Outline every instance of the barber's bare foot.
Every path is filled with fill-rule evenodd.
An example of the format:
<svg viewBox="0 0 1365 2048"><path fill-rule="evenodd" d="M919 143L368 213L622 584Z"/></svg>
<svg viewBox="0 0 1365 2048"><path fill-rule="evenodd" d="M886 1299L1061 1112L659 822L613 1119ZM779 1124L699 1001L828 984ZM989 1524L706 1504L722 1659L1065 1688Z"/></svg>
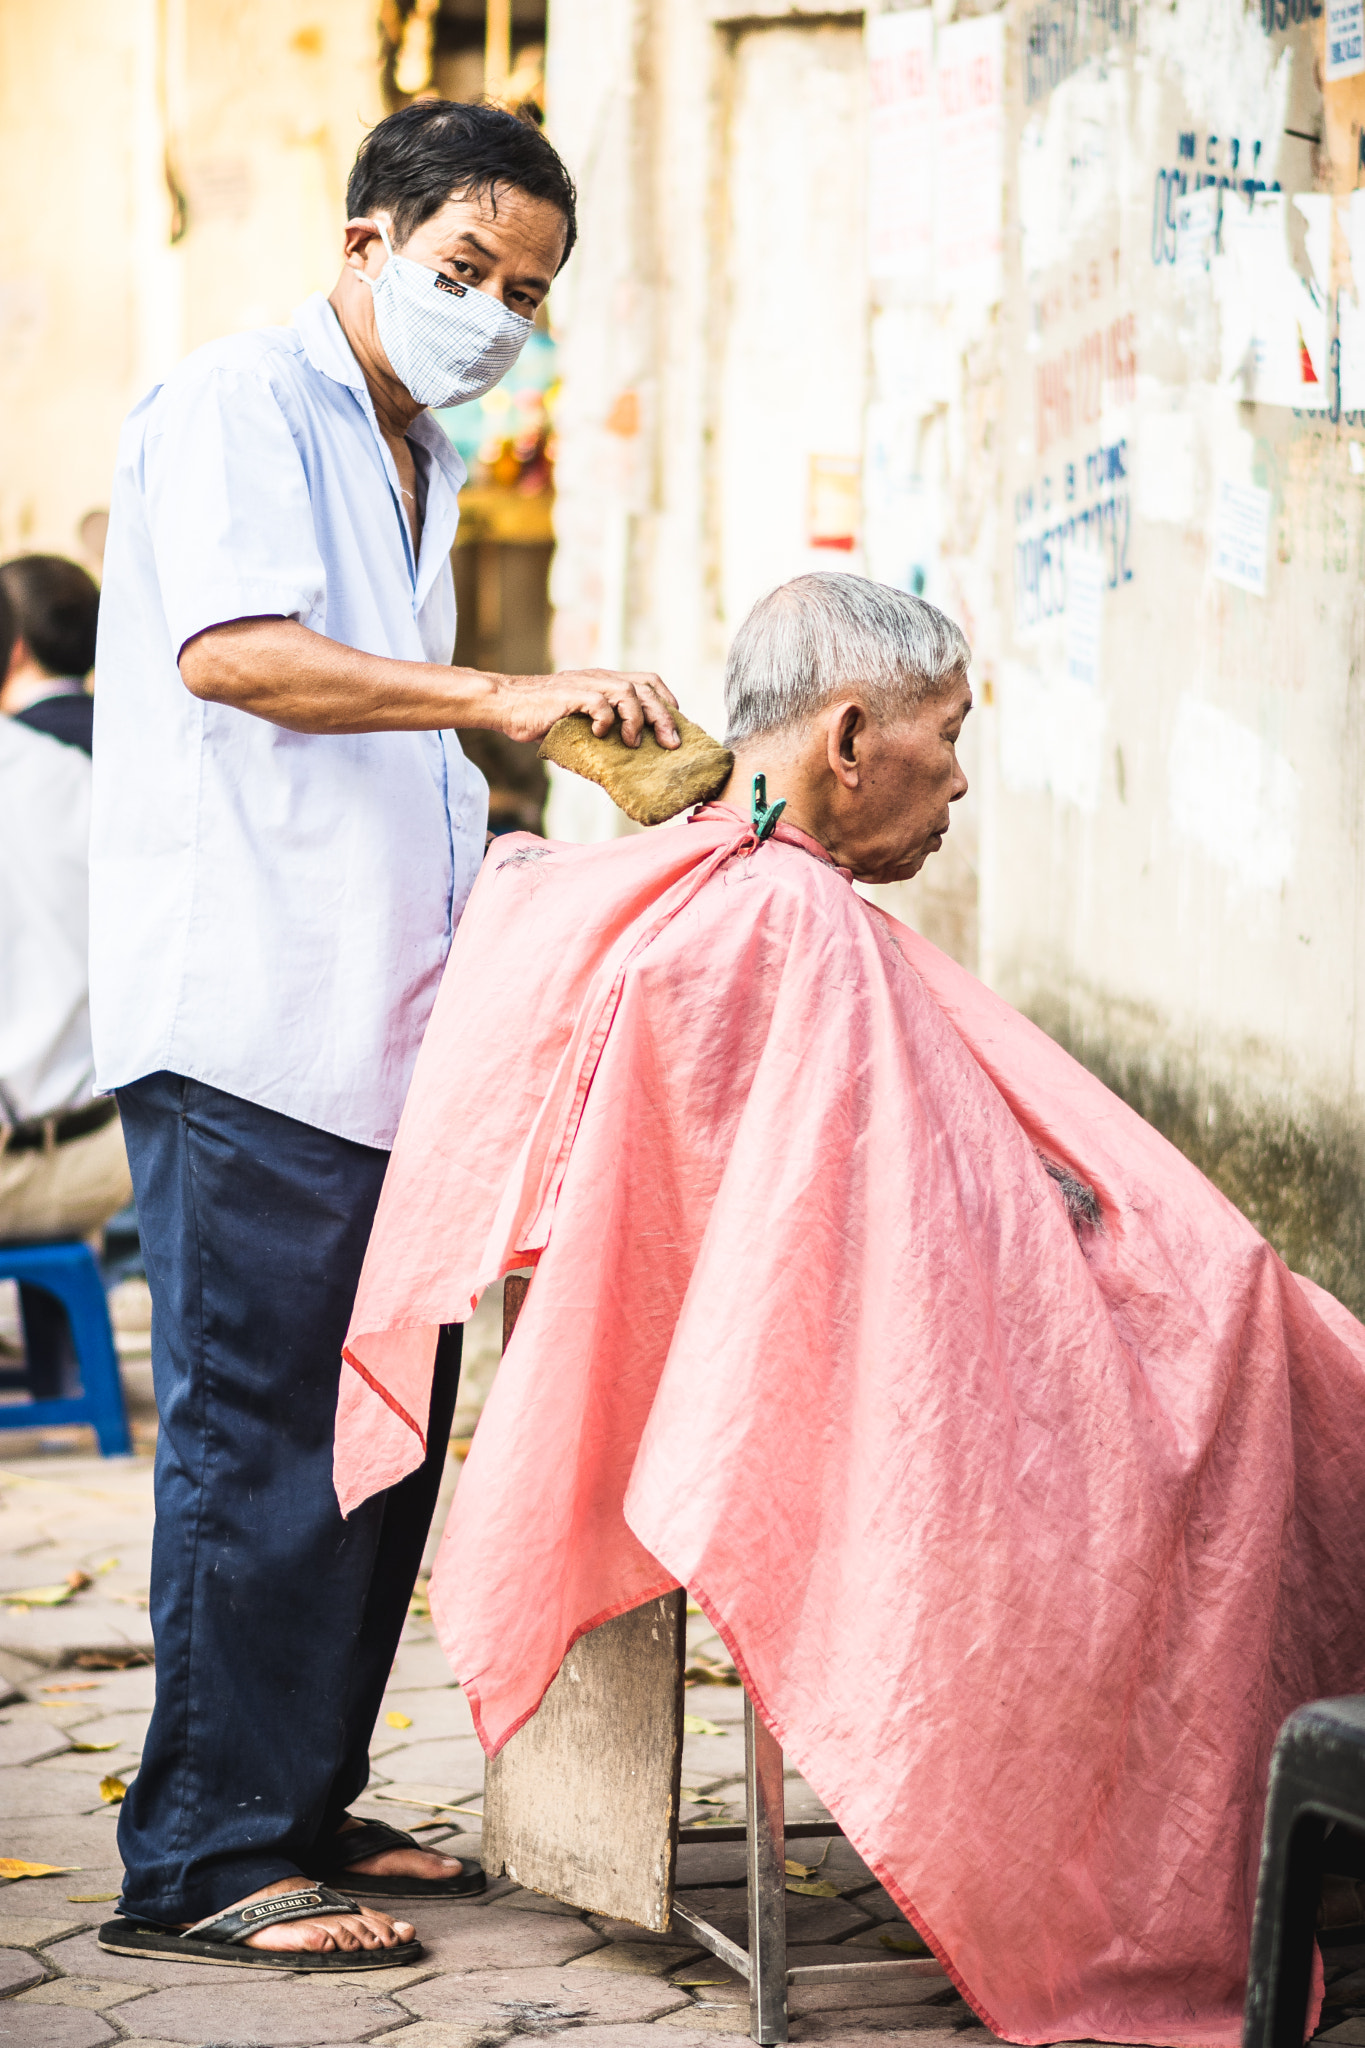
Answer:
<svg viewBox="0 0 1365 2048"><path fill-rule="evenodd" d="M436 1852L415 1848L387 1850L350 1864L345 1863L344 1853L339 1853L339 1860L346 1870L364 1874L432 1879L454 1878L461 1873L463 1866L459 1860ZM342 1825L337 1840L362 1823L350 1816Z"/></svg>
<svg viewBox="0 0 1365 2048"><path fill-rule="evenodd" d="M353 1912L320 1913L317 1917L267 1925L247 1938L246 1946L282 1953L354 1952L394 1947L415 1939L414 1926L372 1909L358 1907ZM234 1911L262 1899L302 1888L306 1881L300 1878L287 1878L270 1884L235 1903Z"/></svg>

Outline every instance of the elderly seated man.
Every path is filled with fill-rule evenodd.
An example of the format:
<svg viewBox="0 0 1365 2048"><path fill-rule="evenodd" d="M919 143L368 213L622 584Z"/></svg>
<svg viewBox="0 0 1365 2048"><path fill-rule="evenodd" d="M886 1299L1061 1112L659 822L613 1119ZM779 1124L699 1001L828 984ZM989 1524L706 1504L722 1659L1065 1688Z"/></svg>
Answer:
<svg viewBox="0 0 1365 2048"><path fill-rule="evenodd" d="M1238 2040L1267 1758L1278 1723L1305 1698L1365 1690L1365 1330L1329 1296L1294 1274L1190 1164L1032 1025L852 886L912 875L939 845L966 787L955 749L971 701L963 636L929 604L847 575L801 577L761 601L735 638L725 681L735 775L687 824L587 848L504 838L485 863L462 923L409 1093L352 1320L337 1423L336 1482L344 1511L422 1460L437 1334L508 1270L535 1272L463 1476L431 1589L439 1635L491 1751L533 1712L573 1640L596 1623L683 1584L727 1643L760 1715L985 2021L1008 2039L1230 2044Z"/></svg>

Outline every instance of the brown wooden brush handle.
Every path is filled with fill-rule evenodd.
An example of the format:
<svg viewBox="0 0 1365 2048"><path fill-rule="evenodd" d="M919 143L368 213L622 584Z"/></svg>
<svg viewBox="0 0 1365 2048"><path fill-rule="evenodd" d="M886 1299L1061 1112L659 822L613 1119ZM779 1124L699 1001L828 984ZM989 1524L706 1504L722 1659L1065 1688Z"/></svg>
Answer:
<svg viewBox="0 0 1365 2048"><path fill-rule="evenodd" d="M504 1298L502 1348L505 1353L530 1286L531 1275L513 1273L507 1276L504 1282Z"/></svg>

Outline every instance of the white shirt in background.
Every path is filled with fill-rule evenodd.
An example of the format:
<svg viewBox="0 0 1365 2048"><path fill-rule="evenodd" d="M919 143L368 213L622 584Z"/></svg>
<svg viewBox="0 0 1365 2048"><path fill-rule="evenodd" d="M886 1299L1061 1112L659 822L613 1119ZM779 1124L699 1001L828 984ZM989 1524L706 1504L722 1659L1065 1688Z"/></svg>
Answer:
<svg viewBox="0 0 1365 2048"><path fill-rule="evenodd" d="M236 335L196 351L133 411L122 434L112 501L98 634L91 873L94 942L90 972L98 1084L106 1090L167 1069L369 1146L389 1146L456 923L483 856L488 789L450 732L307 736L191 695L177 671L179 651L198 631L242 617L279 616L370 654L449 664L456 617L450 559L464 465L429 412L409 430L426 487L420 559L415 560L396 473L358 366L330 306L320 293L298 310L292 326Z"/></svg>
<svg viewBox="0 0 1365 2048"><path fill-rule="evenodd" d="M92 764L83 752L0 715L0 1121L10 1124L59 1113L90 1101L93 1091L88 972L88 852Z"/></svg>

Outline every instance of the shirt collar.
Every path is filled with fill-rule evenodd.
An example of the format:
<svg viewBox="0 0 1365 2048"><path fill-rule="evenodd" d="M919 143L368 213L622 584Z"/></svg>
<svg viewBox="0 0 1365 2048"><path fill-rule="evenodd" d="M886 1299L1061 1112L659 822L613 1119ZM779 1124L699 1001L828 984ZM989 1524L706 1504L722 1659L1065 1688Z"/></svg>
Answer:
<svg viewBox="0 0 1365 2048"><path fill-rule="evenodd" d="M362 372L328 297L320 291L310 296L293 314L291 323L299 335L312 368L357 392L368 412L373 408ZM460 455L430 410L424 410L408 429L408 436L428 452L449 480L452 490L458 493L468 474Z"/></svg>

